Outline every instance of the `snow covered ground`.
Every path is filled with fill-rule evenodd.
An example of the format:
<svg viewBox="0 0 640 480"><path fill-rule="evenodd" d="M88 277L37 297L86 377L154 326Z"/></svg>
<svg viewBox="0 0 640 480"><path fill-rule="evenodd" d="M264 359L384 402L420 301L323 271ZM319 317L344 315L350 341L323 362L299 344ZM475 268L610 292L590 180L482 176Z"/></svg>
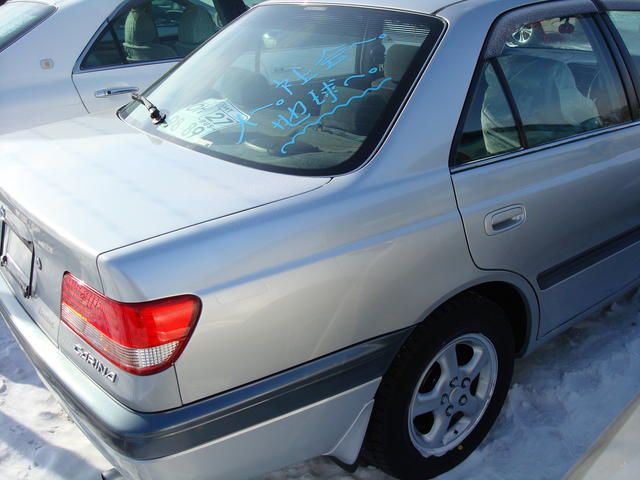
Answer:
<svg viewBox="0 0 640 480"><path fill-rule="evenodd" d="M640 394L625 411L600 438L577 464L565 480L600 480L604 478L608 480L637 480L640 469L640 455L638 451L638 443L640 428Z"/></svg>
<svg viewBox="0 0 640 480"><path fill-rule="evenodd" d="M456 470L440 478L444 480L496 480L561 479L581 456L633 398L640 392L640 294L636 293L602 313L574 327L517 365L514 381L506 406L493 430L481 448ZM61 408L41 384L4 325L0 321L0 479L61 480L87 480L109 465L69 420ZM328 460L316 459L266 476L266 480L306 479L376 480L388 478L374 468L362 468L353 475L346 474Z"/></svg>

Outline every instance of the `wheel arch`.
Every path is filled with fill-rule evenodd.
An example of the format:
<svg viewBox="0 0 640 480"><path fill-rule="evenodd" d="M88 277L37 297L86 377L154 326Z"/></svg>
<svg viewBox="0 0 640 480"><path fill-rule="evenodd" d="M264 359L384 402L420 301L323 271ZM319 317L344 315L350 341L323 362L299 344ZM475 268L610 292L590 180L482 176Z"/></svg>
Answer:
<svg viewBox="0 0 640 480"><path fill-rule="evenodd" d="M495 303L505 311L513 331L516 345L516 357L522 357L531 352L536 344L540 318L540 311L538 298L532 286L522 277L511 272L497 272L489 272L460 287L438 301L429 308L415 324L428 322L431 314L452 300L466 293L473 292Z"/></svg>

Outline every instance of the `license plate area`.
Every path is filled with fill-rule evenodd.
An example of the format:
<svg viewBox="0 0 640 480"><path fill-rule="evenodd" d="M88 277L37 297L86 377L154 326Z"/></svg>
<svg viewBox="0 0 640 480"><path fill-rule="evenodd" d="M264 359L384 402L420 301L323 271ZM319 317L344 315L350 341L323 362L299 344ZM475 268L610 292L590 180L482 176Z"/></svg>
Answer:
<svg viewBox="0 0 640 480"><path fill-rule="evenodd" d="M23 238L14 231L6 220L3 220L1 227L0 250L0 268L9 274L18 284L25 298L32 297L34 286L34 267L35 259L33 242Z"/></svg>

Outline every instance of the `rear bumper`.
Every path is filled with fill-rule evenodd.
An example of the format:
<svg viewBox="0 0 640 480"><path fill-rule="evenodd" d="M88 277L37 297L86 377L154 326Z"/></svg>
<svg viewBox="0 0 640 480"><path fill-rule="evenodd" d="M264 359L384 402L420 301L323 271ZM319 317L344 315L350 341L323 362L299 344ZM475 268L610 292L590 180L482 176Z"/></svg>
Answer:
<svg viewBox="0 0 640 480"><path fill-rule="evenodd" d="M144 413L133 411L113 399L67 359L45 335L17 301L4 280L0 278L0 313L44 382L95 446L123 473L132 478L144 479L183 478L244 478L318 455L331 454L346 462L355 461L369 417L373 398L381 377L409 332L403 331L364 343L229 392L166 412Z"/></svg>

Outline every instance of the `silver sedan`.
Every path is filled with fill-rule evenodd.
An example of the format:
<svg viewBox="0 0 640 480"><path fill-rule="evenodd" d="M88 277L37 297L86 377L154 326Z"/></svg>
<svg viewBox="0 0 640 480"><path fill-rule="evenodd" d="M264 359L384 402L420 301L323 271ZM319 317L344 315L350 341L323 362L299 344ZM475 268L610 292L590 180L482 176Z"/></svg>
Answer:
<svg viewBox="0 0 640 480"><path fill-rule="evenodd" d="M640 282L640 68L637 3L625 1L439 0L370 0L365 8L356 0L283 0L262 3L235 21L118 113L103 113L0 137L0 216L2 220L0 312L45 381L84 432L114 466L108 478L155 479L248 478L313 456L328 455L349 469L366 461L401 479L430 479L456 466L479 446L495 421L506 398L515 360Z"/></svg>

